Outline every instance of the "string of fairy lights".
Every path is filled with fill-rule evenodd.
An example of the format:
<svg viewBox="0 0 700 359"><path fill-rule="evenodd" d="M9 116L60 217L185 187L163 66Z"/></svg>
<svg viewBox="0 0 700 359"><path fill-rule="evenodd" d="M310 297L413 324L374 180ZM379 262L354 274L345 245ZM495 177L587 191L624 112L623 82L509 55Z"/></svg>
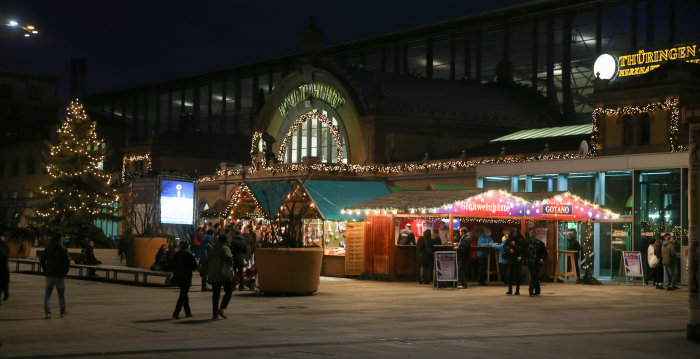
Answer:
<svg viewBox="0 0 700 359"><path fill-rule="evenodd" d="M436 162L415 162L396 164L380 164L374 165L360 164L326 163L304 164L283 164L261 168L269 174L306 173L310 171L319 173L340 174L353 174L357 175L366 174L397 175L430 171L451 171L472 169L478 165L485 164L520 163L551 160L583 158L587 156L577 153L565 153L561 154L542 154L526 156L506 156L495 158L476 160L452 160ZM257 173L256 169L249 167L221 170L217 170L214 176L203 176L198 179L198 183L204 183L216 181L228 177L241 177L243 173L250 174Z"/></svg>
<svg viewBox="0 0 700 359"><path fill-rule="evenodd" d="M251 142L251 147L250 151L251 161L253 171L257 171L257 167L255 161L255 154L259 152L257 147L258 141L262 141L263 133L256 130L253 135ZM266 149L266 145L263 141L263 151L261 154L261 167L267 167L267 162L266 157L264 152Z"/></svg>
<svg viewBox="0 0 700 359"><path fill-rule="evenodd" d="M314 110L304 114L295 119L287 132L280 146L278 157L279 163L283 162L287 146L293 138L293 134L297 131L300 126L308 120L317 119L327 126L334 140L336 147L338 162L343 162L344 154L341 135L337 127L333 125L332 120L329 116L318 112Z"/></svg>
<svg viewBox="0 0 700 359"><path fill-rule="evenodd" d="M240 184L229 201L229 202L224 212L229 218L234 206L238 205L240 201L244 198L251 198L254 202L258 212L263 213L262 207L259 202L256 196L252 195L252 191L250 189L245 183Z"/></svg>
<svg viewBox="0 0 700 359"><path fill-rule="evenodd" d="M123 157L121 174L122 182L124 182L126 173L127 166L134 162L144 161L144 169L142 170L148 171L152 169L152 161L150 156L150 152L145 154L139 155L125 156Z"/></svg>
<svg viewBox="0 0 700 359"><path fill-rule="evenodd" d="M591 155L596 156L598 150L602 148L602 144L599 143L599 122L604 120L606 116L617 116L630 114L630 115L661 110L670 111L671 116L667 130L667 140L669 148L669 152L674 152L687 151L687 146L678 143L679 123L680 115L679 102L679 98L670 98L663 101L655 102L644 105L632 106L625 106L614 108L595 108L592 114L593 119L592 123L591 146Z"/></svg>
<svg viewBox="0 0 700 359"><path fill-rule="evenodd" d="M96 123L90 121L82 104L76 99L69 104L66 115L57 131L58 137L57 145L49 145L49 157L47 158L46 171L54 180L50 185L38 189L43 196L50 198L47 208L37 211L37 215L44 218L63 215L69 212L81 212L93 215L104 214L114 214L119 210L112 207L108 204L119 199L114 188L109 192L89 193L90 189L80 187L76 177L80 177L86 180L97 180L109 185L112 177L102 172L102 165L106 156L103 140L97 137L96 128ZM67 203L58 206L58 201ZM70 185L78 188L68 189Z"/></svg>

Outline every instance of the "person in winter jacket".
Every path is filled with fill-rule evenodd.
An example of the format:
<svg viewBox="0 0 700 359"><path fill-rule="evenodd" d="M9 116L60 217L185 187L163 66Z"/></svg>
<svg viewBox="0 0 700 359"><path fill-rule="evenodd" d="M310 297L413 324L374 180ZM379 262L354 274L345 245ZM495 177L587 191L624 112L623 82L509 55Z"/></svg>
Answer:
<svg viewBox="0 0 700 359"><path fill-rule="evenodd" d="M5 236L0 236L0 300L5 301L8 299L9 295L10 270L9 269L9 248L5 240Z"/></svg>
<svg viewBox="0 0 700 359"><path fill-rule="evenodd" d="M676 261L679 254L676 246L675 245L675 238L669 234L666 234L664 242L662 248L662 261L664 273L664 289L669 290L674 290L679 288L676 285Z"/></svg>
<svg viewBox="0 0 700 359"><path fill-rule="evenodd" d="M505 245L504 246L503 250L506 254L506 259L508 259L508 290L505 294L510 295L512 294L519 295L519 291L523 262L523 238L517 229L516 229L511 232ZM514 283L516 286L516 290L513 294L512 287Z"/></svg>
<svg viewBox="0 0 700 359"><path fill-rule="evenodd" d="M180 293L173 314L173 319L179 319L179 314L184 305L185 317L192 317L191 308L190 310L188 293L192 282L192 273L198 266L195 258L193 254L190 250L190 246L188 241L184 240L179 243L180 250L171 257L171 267L173 271L173 282L180 288Z"/></svg>
<svg viewBox="0 0 700 359"><path fill-rule="evenodd" d="M230 300L232 292L232 278L227 278L222 271L224 267L233 265L233 256L230 249L226 244L228 238L224 235L220 235L217 241L212 248L207 262L208 268L208 279L212 286L212 298L213 314L212 319L215 320L219 318L227 318L224 312ZM224 295L219 305L220 293L222 286L224 289Z"/></svg>
<svg viewBox="0 0 700 359"><path fill-rule="evenodd" d="M56 288L59 298L60 314L62 318L66 313L65 290L65 284L64 279L70 268L70 260L67 249L61 243L63 236L58 233L52 237L49 245L44 252L40 261L40 264L45 274L45 288L44 305L45 319L51 319L51 308L50 301L54 286Z"/></svg>
<svg viewBox="0 0 700 359"><path fill-rule="evenodd" d="M459 273L458 276L459 284L458 288L463 289L467 289L467 280L469 276L469 272L471 257L471 245L473 234L470 230L469 232L465 226L460 229L460 236L458 244L454 247L457 252L457 256Z"/></svg>
<svg viewBox="0 0 700 359"><path fill-rule="evenodd" d="M504 235L501 240L501 244L492 244L491 246L494 250L498 251L498 260L500 272L504 285L508 285L508 260L504 257L503 252L503 248L506 242L507 242L508 236Z"/></svg>
<svg viewBox="0 0 700 359"><path fill-rule="evenodd" d="M574 256L577 276L581 276L580 265L580 253L582 249L580 243L576 239L573 233L569 233L567 236L568 240L568 250L573 251L575 251Z"/></svg>
<svg viewBox="0 0 700 359"><path fill-rule="evenodd" d="M420 284L426 284L432 282L432 274L434 255L434 248L431 240L432 232L430 229L426 229L423 233L423 235L419 237L416 247L420 265Z"/></svg>
<svg viewBox="0 0 700 359"><path fill-rule="evenodd" d="M540 295L541 290L539 279L539 270L543 265L548 256L548 252L544 243L536 238L535 232L530 232L529 240L526 244L526 254L525 259L528 269L530 277L529 292L529 296Z"/></svg>
<svg viewBox="0 0 700 359"><path fill-rule="evenodd" d="M230 244L230 248L233 258L233 262L234 274L239 285L239 290L244 290L243 275L244 260L247 252L247 244L244 238L238 229L234 229L232 233L232 239Z"/></svg>
<svg viewBox="0 0 700 359"><path fill-rule="evenodd" d="M649 245L647 252L647 261L650 269L646 279L647 283L650 279L657 288L662 287L662 281L657 281L658 277L659 279L658 273L662 268L661 258L657 255L656 249L661 246L661 241L658 239Z"/></svg>
<svg viewBox="0 0 700 359"><path fill-rule="evenodd" d="M214 244L213 236L214 232L212 229L208 229L206 233L200 242L199 255L199 259L201 282L201 291L210 291L211 289L207 287L208 279L208 258Z"/></svg>
<svg viewBox="0 0 700 359"><path fill-rule="evenodd" d="M478 268L478 277L477 277L479 285L486 285L486 281L488 260L490 254L490 250L478 250L477 254ZM484 232L478 237L477 246L482 247L486 247L492 245L494 242L491 236L491 230L488 228L484 228Z"/></svg>

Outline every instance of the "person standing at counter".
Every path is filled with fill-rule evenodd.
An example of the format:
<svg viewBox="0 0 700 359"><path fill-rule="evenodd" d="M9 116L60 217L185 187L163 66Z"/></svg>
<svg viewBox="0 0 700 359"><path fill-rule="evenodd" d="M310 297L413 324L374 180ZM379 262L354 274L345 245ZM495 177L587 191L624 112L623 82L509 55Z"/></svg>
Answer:
<svg viewBox="0 0 700 359"><path fill-rule="evenodd" d="M411 229L411 223L407 224L406 225L404 229L400 231L399 236L397 243L399 245L416 245L415 235L414 234Z"/></svg>
<svg viewBox="0 0 700 359"><path fill-rule="evenodd" d="M454 247L457 252L458 267L459 271L458 276L459 284L458 289L466 289L471 257L471 242L472 232L468 231L464 226L460 230L460 237L456 246Z"/></svg>
<svg viewBox="0 0 700 359"><path fill-rule="evenodd" d="M503 250L505 243L507 242L508 236L504 235L501 240L500 244L491 243L491 247L498 251L498 257L499 267L504 286L508 284L508 261L504 255Z"/></svg>
<svg viewBox="0 0 700 359"><path fill-rule="evenodd" d="M432 274L434 255L434 250L431 238L432 232L430 229L426 229L421 237L419 237L417 244L417 253L420 263L420 284L429 284L432 280Z"/></svg>
<svg viewBox="0 0 700 359"><path fill-rule="evenodd" d="M506 255L506 259L508 259L508 288L507 295L520 295L519 290L521 278L523 259L523 251L522 246L523 238L517 229L516 229L511 232L503 249ZM516 286L516 290L514 294L512 289L514 282Z"/></svg>
<svg viewBox="0 0 700 359"><path fill-rule="evenodd" d="M488 260L490 254L490 250L480 250L477 252L478 270L478 281L479 285L486 285L486 281ZM483 232L479 237L477 242L477 246L482 247L486 247L492 245L494 241L491 237L491 230L485 227Z"/></svg>
<svg viewBox="0 0 700 359"><path fill-rule="evenodd" d="M449 229L443 221L440 221L438 233L439 233L439 237L441 241L441 245L451 245L449 235Z"/></svg>

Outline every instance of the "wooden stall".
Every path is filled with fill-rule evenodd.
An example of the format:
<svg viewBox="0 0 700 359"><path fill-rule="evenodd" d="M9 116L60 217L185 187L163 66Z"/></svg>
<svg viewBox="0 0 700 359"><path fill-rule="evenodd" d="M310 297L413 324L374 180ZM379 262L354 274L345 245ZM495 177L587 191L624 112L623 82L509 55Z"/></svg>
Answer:
<svg viewBox="0 0 700 359"><path fill-rule="evenodd" d="M614 221L618 215L567 192L518 193L518 196L499 190L448 190L444 191L401 191L343 209L346 214L365 214L364 273L397 276L416 275L416 245L397 245L398 233L411 222L411 230L417 239L425 228L435 230L440 222L445 222L449 231L449 243L456 242L459 228L465 226L479 234L488 226L492 232L492 240L500 243L502 235L517 227L522 233L534 231L537 238L545 243L550 255L543 269L546 276L553 277L556 272L556 251L558 247L558 221Z"/></svg>

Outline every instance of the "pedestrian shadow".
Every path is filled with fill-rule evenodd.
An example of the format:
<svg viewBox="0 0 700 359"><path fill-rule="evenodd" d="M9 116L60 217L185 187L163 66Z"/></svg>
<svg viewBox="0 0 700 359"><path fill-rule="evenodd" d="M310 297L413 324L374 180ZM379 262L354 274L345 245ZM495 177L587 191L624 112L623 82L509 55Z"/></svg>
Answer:
<svg viewBox="0 0 700 359"><path fill-rule="evenodd" d="M199 319L195 320L187 320L179 321L175 322L175 324L182 325L193 325L209 323L212 322L217 321L219 320L205 319Z"/></svg>
<svg viewBox="0 0 700 359"><path fill-rule="evenodd" d="M167 319L156 319L138 320L133 322L133 323L138 324L149 323L168 322L174 320L170 318Z"/></svg>

